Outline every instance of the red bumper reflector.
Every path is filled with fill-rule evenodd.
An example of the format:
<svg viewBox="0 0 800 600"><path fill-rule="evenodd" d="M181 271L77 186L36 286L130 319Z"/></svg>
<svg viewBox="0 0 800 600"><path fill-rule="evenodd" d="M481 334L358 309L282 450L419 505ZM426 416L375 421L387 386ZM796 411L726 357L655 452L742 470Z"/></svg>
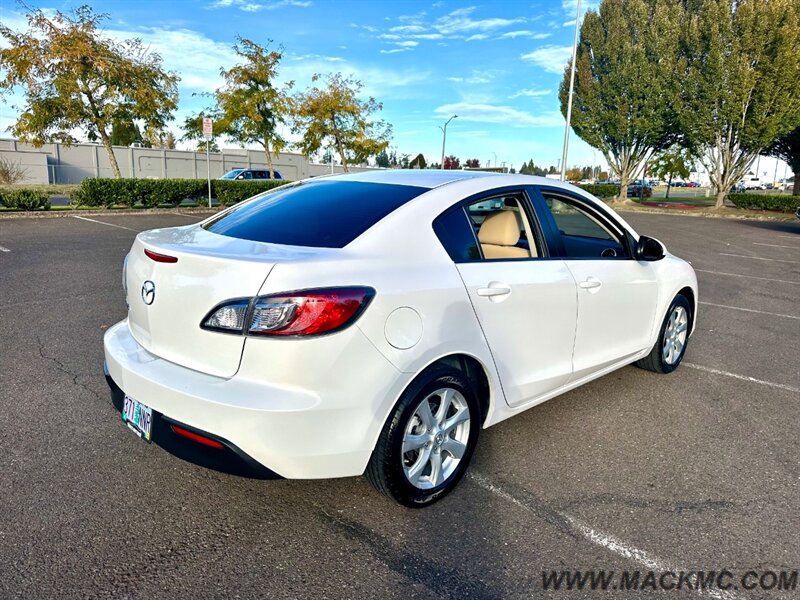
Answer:
<svg viewBox="0 0 800 600"><path fill-rule="evenodd" d="M207 446L219 449L224 449L224 445L217 441L203 436L187 430L181 427L175 425L171 425L172 431L178 435Z"/></svg>
<svg viewBox="0 0 800 600"><path fill-rule="evenodd" d="M157 262L170 263L174 263L178 262L178 258L173 256L166 255L154 252L150 250L145 249L144 252L146 256L153 260Z"/></svg>

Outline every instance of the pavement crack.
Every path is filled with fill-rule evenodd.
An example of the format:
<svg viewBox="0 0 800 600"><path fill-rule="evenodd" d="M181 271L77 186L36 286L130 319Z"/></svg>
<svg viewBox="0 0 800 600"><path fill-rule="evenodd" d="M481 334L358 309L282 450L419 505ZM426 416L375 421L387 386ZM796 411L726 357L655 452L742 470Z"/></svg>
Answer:
<svg viewBox="0 0 800 600"><path fill-rule="evenodd" d="M492 584L469 574L460 569L444 565L413 552L397 547L378 533L360 523L340 515L332 515L321 506L316 505L321 514L321 520L347 538L366 547L371 555L399 575L425 587L440 597L456 600L463 598L501 598L502 594L493 588Z"/></svg>
<svg viewBox="0 0 800 600"><path fill-rule="evenodd" d="M71 377L73 385L81 388L90 393L99 400L103 399L99 393L78 380L81 375L67 368L62 361L55 357L49 356L45 353L45 345L39 336L36 337L38 348L39 356L43 359L51 362L56 368L59 371L70 377Z"/></svg>

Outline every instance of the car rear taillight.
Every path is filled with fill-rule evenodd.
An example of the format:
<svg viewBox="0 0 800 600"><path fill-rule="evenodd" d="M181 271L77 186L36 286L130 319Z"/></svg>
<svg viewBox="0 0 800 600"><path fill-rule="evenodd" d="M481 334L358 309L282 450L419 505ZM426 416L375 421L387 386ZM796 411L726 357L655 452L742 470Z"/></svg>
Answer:
<svg viewBox="0 0 800 600"><path fill-rule="evenodd" d="M144 252L146 256L153 260L157 262L168 263L178 263L178 258L174 256L167 255L159 253L146 249L145 248Z"/></svg>
<svg viewBox="0 0 800 600"><path fill-rule="evenodd" d="M309 290L258 297L248 301L241 299L227 302L215 308L203 321L202 327L213 330L262 336L309 336L335 332L352 324L368 305L375 293L371 287L346 287Z"/></svg>

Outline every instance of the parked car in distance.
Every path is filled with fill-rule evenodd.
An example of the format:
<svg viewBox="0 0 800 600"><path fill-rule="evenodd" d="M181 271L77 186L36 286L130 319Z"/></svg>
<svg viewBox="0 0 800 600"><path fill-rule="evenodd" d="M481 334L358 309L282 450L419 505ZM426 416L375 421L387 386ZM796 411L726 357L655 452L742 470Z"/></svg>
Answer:
<svg viewBox="0 0 800 600"><path fill-rule="evenodd" d="M653 191L651 187L645 183L638 182L628 186L627 191L627 195L630 197L644 198L648 198L652 197L652 193Z"/></svg>
<svg viewBox="0 0 800 600"><path fill-rule="evenodd" d="M270 178L268 169L237 168L229 171L219 178L222 180L265 180ZM273 179L279 180L283 178L280 172L276 170L273 170Z"/></svg>
<svg viewBox="0 0 800 600"><path fill-rule="evenodd" d="M671 187L685 187L687 186L686 182L682 181L674 181L671 183Z"/></svg>
<svg viewBox="0 0 800 600"><path fill-rule="evenodd" d="M758 189L762 190L766 189L766 183L757 177L747 176L743 181L745 190Z"/></svg>
<svg viewBox="0 0 800 600"><path fill-rule="evenodd" d="M698 182L690 181L688 182L686 182L686 187L691 188L697 188L701 187L699 183Z"/></svg>
<svg viewBox="0 0 800 600"><path fill-rule="evenodd" d="M106 377L124 423L141 438L166 445L177 441L214 454L217 462L236 460L287 478L324 478L366 475L378 490L404 505L420 508L449 493L463 477L482 430L630 363L657 373L670 373L680 365L696 322L697 280L691 265L668 253L660 241L640 234L601 201L577 187L541 177L461 171L386 170L305 180L257 195L199 223L138 233L122 268L128 315L104 335Z"/></svg>

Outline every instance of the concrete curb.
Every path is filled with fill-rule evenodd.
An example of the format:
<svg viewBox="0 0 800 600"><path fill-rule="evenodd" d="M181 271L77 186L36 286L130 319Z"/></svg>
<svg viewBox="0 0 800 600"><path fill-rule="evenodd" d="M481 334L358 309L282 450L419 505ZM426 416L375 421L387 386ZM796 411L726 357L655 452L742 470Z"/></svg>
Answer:
<svg viewBox="0 0 800 600"><path fill-rule="evenodd" d="M172 214L184 216L201 216L215 214L222 208L201 208L166 209L112 210L74 210L52 211L41 211L6 213L0 213L0 220L26 219L37 218L58 218L76 216L96 217L97 216L114 216L151 215Z"/></svg>

